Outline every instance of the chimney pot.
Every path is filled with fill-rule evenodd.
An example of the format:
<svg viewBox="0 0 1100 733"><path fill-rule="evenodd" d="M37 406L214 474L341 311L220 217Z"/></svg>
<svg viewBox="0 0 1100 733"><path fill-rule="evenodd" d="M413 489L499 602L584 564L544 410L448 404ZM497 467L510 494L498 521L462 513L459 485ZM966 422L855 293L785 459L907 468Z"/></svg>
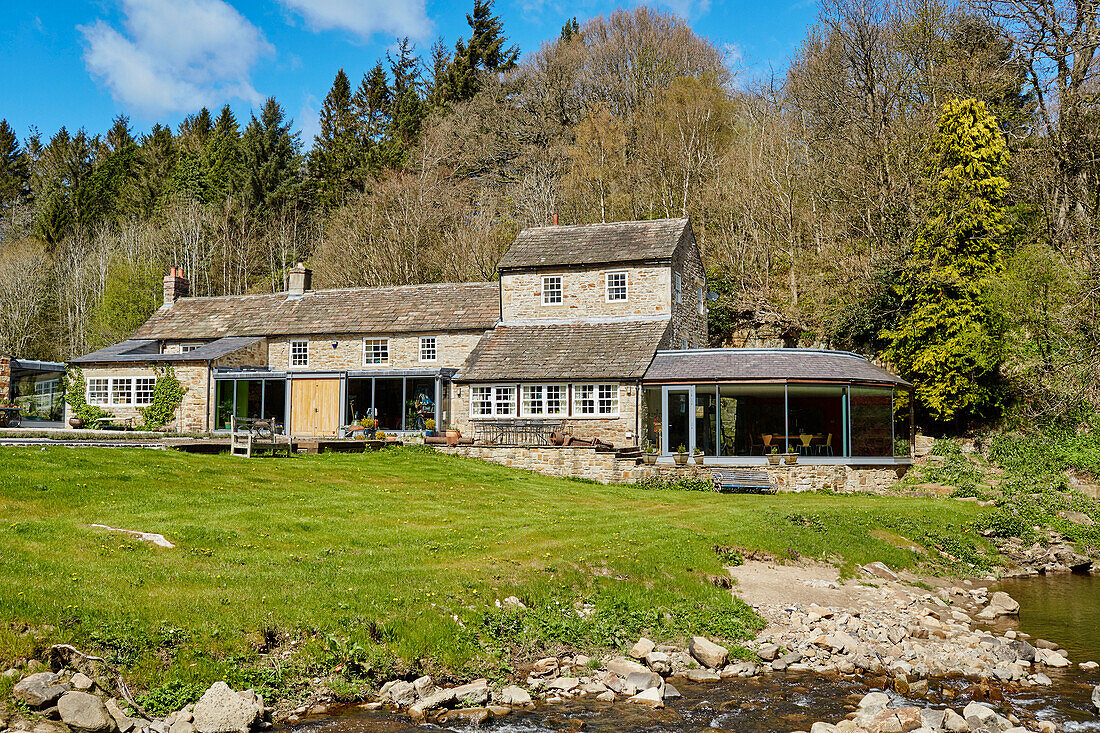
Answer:
<svg viewBox="0 0 1100 733"><path fill-rule="evenodd" d="M558 215L556 212L552 214L552 225L557 226L559 222L558 219Z"/></svg>

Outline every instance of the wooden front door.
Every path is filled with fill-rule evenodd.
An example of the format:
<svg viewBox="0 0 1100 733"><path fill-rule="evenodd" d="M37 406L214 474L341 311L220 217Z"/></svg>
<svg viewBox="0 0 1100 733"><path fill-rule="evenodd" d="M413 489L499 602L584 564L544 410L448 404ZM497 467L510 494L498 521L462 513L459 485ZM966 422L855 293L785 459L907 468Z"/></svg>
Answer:
<svg viewBox="0 0 1100 733"><path fill-rule="evenodd" d="M336 378L297 378L292 380L290 433L294 436L331 436L336 434L340 420L340 380Z"/></svg>

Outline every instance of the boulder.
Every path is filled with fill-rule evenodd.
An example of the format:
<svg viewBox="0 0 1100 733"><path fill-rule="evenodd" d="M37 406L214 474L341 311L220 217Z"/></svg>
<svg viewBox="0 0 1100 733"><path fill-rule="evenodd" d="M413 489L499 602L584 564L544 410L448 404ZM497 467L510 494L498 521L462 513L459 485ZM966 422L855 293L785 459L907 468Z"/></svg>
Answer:
<svg viewBox="0 0 1100 733"><path fill-rule="evenodd" d="M264 708L262 699L251 690L235 692L223 681L217 681L209 688L195 705L193 723L198 733L246 733L262 720Z"/></svg>
<svg viewBox="0 0 1100 733"><path fill-rule="evenodd" d="M109 713L104 704L97 696L86 692L72 691L64 694L58 699L58 711L62 721L74 731L81 733L105 733L115 728L114 719Z"/></svg>
<svg viewBox="0 0 1100 733"><path fill-rule="evenodd" d="M948 708L945 712L943 724L943 728L951 733L964 733L969 730L969 726L965 719L952 709Z"/></svg>
<svg viewBox="0 0 1100 733"><path fill-rule="evenodd" d="M688 647L688 650L692 657L705 667L715 669L723 667L727 661L729 656L728 649L699 636L691 637Z"/></svg>
<svg viewBox="0 0 1100 733"><path fill-rule="evenodd" d="M920 711L922 722L922 727L935 732L944 730L945 710L937 710L929 708Z"/></svg>
<svg viewBox="0 0 1100 733"><path fill-rule="evenodd" d="M197 733L193 723L188 721L178 720L172 724L169 729L169 733Z"/></svg>
<svg viewBox="0 0 1100 733"><path fill-rule="evenodd" d="M117 730L121 733L127 733L135 727L135 721L124 712L115 699L106 700L105 708L114 720Z"/></svg>
<svg viewBox="0 0 1100 733"><path fill-rule="evenodd" d="M760 646L757 653L760 658L764 661L773 661L779 655L780 647L774 644L767 643Z"/></svg>
<svg viewBox="0 0 1100 733"><path fill-rule="evenodd" d="M554 657L547 657L539 660L535 663L529 673L529 676L538 677L551 677L556 675L558 671L558 660Z"/></svg>
<svg viewBox="0 0 1100 733"><path fill-rule="evenodd" d="M71 678L70 683L73 689L82 692L89 692L94 685L94 681L89 677L81 672L77 672Z"/></svg>
<svg viewBox="0 0 1100 733"><path fill-rule="evenodd" d="M1094 708L1100 713L1100 685L1097 685L1092 692L1091 698L1091 702Z"/></svg>
<svg viewBox="0 0 1100 733"><path fill-rule="evenodd" d="M1000 717L991 707L975 702L970 702L964 709L962 714L968 723L973 719L977 720L979 726L988 726L999 727L998 722Z"/></svg>
<svg viewBox="0 0 1100 733"><path fill-rule="evenodd" d="M1067 667L1070 663L1066 657L1057 652L1047 649L1036 649L1036 662L1053 667Z"/></svg>
<svg viewBox="0 0 1100 733"><path fill-rule="evenodd" d="M661 675L667 675L671 673L672 668L670 659L667 654L662 652L652 651L645 656L645 661L648 667L654 672Z"/></svg>
<svg viewBox="0 0 1100 733"><path fill-rule="evenodd" d="M660 689L654 687L644 690L629 698L627 702L645 705L652 708L663 708L664 705Z"/></svg>
<svg viewBox="0 0 1100 733"><path fill-rule="evenodd" d="M626 686L633 687L635 691L640 691L656 687L660 688L663 683L661 676L653 672L638 672L632 673L626 677Z"/></svg>
<svg viewBox="0 0 1100 733"><path fill-rule="evenodd" d="M899 576L886 565L880 561L876 561L863 566L862 570L869 575L886 580L895 581L899 580Z"/></svg>
<svg viewBox="0 0 1100 733"><path fill-rule="evenodd" d="M1068 510L1058 511L1057 516L1073 524L1085 526L1094 526L1096 523L1090 516L1082 512Z"/></svg>
<svg viewBox="0 0 1100 733"><path fill-rule="evenodd" d="M810 733L838 733L838 730L836 726L828 723L819 721L813 724L810 729Z"/></svg>
<svg viewBox="0 0 1100 733"><path fill-rule="evenodd" d="M1035 661L1036 657L1036 648L1023 639L1017 639L1011 642L1011 647L1015 652L1016 658L1030 663Z"/></svg>
<svg viewBox="0 0 1100 733"><path fill-rule="evenodd" d="M604 692L600 693L596 695L596 700L603 702L614 703L616 698L615 693L609 689Z"/></svg>
<svg viewBox="0 0 1100 733"><path fill-rule="evenodd" d="M889 696L881 692L872 692L865 695L860 701L858 706L861 713L873 714L878 712L887 708L890 700Z"/></svg>
<svg viewBox="0 0 1100 733"><path fill-rule="evenodd" d="M58 684L58 676L51 672L38 672L25 677L15 684L11 693L14 698L23 702L32 708L41 708L54 704L69 688L68 684Z"/></svg>
<svg viewBox="0 0 1100 733"><path fill-rule="evenodd" d="M497 701L503 705L518 706L523 706L532 702L531 696L526 690L514 685L503 687L497 697Z"/></svg>
<svg viewBox="0 0 1100 733"><path fill-rule="evenodd" d="M1020 604L1014 599L1006 593L1002 591L995 591L992 596L988 606L996 608L1001 611L1001 615L1015 615L1019 613Z"/></svg>
<svg viewBox="0 0 1100 733"><path fill-rule="evenodd" d="M663 699L673 699L682 697L681 693L671 684L665 683L662 689L662 695Z"/></svg>
<svg viewBox="0 0 1100 733"><path fill-rule="evenodd" d="M637 660L642 660L655 649L655 643L647 638L641 637L630 650L629 656Z"/></svg>
<svg viewBox="0 0 1100 733"><path fill-rule="evenodd" d="M489 695L489 690L488 681L482 678L458 687L452 688L449 692L454 693L454 699L465 707L475 707L482 706L488 701Z"/></svg>
<svg viewBox="0 0 1100 733"><path fill-rule="evenodd" d="M559 677L547 684L547 690L559 690L569 692L577 688L580 684L579 678L575 677Z"/></svg>
<svg viewBox="0 0 1100 733"><path fill-rule="evenodd" d="M645 666L633 661L624 659L620 657L609 660L605 665L606 669L614 674L624 678L635 672L647 673L651 671Z"/></svg>
<svg viewBox="0 0 1100 733"><path fill-rule="evenodd" d="M431 695L438 691L439 688L434 684L430 676L425 675L418 678L412 682L413 687L418 697L422 699Z"/></svg>
<svg viewBox="0 0 1100 733"><path fill-rule="evenodd" d="M395 680L385 684L380 691L380 696L385 700L387 700L400 707L407 707L417 702L420 698L413 683L403 680Z"/></svg>
<svg viewBox="0 0 1100 733"><path fill-rule="evenodd" d="M694 668L683 671L682 676L692 681L700 682L711 681L716 681L721 679L720 675L707 669L702 669Z"/></svg>

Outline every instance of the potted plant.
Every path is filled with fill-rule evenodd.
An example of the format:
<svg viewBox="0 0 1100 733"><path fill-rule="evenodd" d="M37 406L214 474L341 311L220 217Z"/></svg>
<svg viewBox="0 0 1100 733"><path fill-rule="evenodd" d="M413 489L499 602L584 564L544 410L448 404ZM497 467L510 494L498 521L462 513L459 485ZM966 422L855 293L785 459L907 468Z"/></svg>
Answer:
<svg viewBox="0 0 1100 733"><path fill-rule="evenodd" d="M646 449L643 455L645 465L652 465L656 463L658 455L656 446L650 444Z"/></svg>
<svg viewBox="0 0 1100 733"><path fill-rule="evenodd" d="M425 420L424 425L425 426L424 433L424 437L429 437L434 436L436 427L436 421L431 418Z"/></svg>
<svg viewBox="0 0 1100 733"><path fill-rule="evenodd" d="M779 450L777 446L773 446L770 452L767 457L770 465L780 465L780 457Z"/></svg>
<svg viewBox="0 0 1100 733"><path fill-rule="evenodd" d="M385 441L387 438L386 434L382 431L378 431L375 433L374 440Z"/></svg>
<svg viewBox="0 0 1100 733"><path fill-rule="evenodd" d="M784 453L784 457L786 465L796 465L799 454L793 451L785 454Z"/></svg>
<svg viewBox="0 0 1100 733"><path fill-rule="evenodd" d="M697 465L703 465L704 461L704 453L701 448L695 447L693 456L694 460Z"/></svg>
<svg viewBox="0 0 1100 733"><path fill-rule="evenodd" d="M368 439L374 439L377 426L377 419L366 417L359 420L358 423L363 429L364 436Z"/></svg>
<svg viewBox="0 0 1100 733"><path fill-rule="evenodd" d="M688 455L686 447L681 444L677 449L674 460L677 465L683 466L687 464Z"/></svg>

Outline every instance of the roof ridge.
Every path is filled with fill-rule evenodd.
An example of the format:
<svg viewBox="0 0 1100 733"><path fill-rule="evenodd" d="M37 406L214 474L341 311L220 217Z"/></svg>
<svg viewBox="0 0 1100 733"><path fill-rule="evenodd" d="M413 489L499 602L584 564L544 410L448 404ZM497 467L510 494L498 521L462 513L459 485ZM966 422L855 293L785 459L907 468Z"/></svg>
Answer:
<svg viewBox="0 0 1100 733"><path fill-rule="evenodd" d="M667 217L658 219L647 219L607 222L601 222L582 224L547 224L524 227L521 232L528 231L550 229L554 229L559 230L569 228L591 228L617 226L651 224L674 222L687 222L690 217Z"/></svg>
<svg viewBox="0 0 1100 733"><path fill-rule="evenodd" d="M496 287L500 285L495 281L471 281L463 282L415 283L399 285L375 286L355 286L343 288L329 288L306 291L305 295L314 294L332 294L360 291L370 291L374 292L431 287L489 286ZM177 300L176 302L189 302L232 299L233 298L285 298L289 295L288 291L279 291L272 293L249 293L214 295L190 296Z"/></svg>

